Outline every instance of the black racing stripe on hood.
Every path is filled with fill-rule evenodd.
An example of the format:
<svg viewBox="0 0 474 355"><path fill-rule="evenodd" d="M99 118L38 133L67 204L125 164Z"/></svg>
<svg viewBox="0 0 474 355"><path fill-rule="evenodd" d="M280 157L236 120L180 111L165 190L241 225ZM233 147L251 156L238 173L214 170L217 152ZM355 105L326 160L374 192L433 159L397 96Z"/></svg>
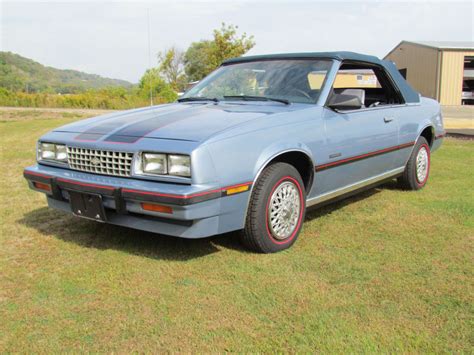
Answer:
<svg viewBox="0 0 474 355"><path fill-rule="evenodd" d="M75 140L92 141L96 141L110 133L119 127L127 123L130 119L130 115L125 115L119 118L109 118L102 122L81 133L75 137Z"/></svg>
<svg viewBox="0 0 474 355"><path fill-rule="evenodd" d="M110 135L105 141L105 142L114 143L133 143L137 141L143 137L128 136L118 135Z"/></svg>
<svg viewBox="0 0 474 355"><path fill-rule="evenodd" d="M112 116L105 118L97 124L93 125L88 129L78 135L75 139L78 140L92 141L96 141L105 136L111 134L115 130L121 127L129 122L134 119L137 115L153 115L155 109L148 107L136 109L115 114ZM164 113L168 112L166 107Z"/></svg>
<svg viewBox="0 0 474 355"><path fill-rule="evenodd" d="M125 127L117 131L108 137L103 141L113 143L133 143L137 141L153 131L157 130L171 124L188 119L194 116L201 114L202 110L193 110L193 111L184 113L180 111L167 114L165 118L160 116L147 119L140 121Z"/></svg>
<svg viewBox="0 0 474 355"><path fill-rule="evenodd" d="M84 141L96 141L100 139L105 134L92 133L88 133L84 132L75 137L75 140Z"/></svg>

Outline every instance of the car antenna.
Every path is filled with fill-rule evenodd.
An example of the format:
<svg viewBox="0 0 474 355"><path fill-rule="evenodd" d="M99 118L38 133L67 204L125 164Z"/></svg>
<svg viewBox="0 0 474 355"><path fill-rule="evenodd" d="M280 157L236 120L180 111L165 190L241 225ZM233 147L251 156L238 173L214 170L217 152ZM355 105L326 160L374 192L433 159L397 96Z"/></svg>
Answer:
<svg viewBox="0 0 474 355"><path fill-rule="evenodd" d="M148 57L149 77L150 77L149 81L149 85L150 89L149 88L150 102L150 106L153 106L153 91L152 84L153 76L151 62L151 48L150 29L150 12L148 7L147 9L148 37Z"/></svg>

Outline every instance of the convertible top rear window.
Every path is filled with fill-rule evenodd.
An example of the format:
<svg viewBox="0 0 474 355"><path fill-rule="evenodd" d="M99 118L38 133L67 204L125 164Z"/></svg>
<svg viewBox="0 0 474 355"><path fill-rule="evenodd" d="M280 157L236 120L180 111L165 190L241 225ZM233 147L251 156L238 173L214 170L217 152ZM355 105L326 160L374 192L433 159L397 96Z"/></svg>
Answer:
<svg viewBox="0 0 474 355"><path fill-rule="evenodd" d="M254 101L260 98L263 100L276 99L282 102L305 103L312 104L316 103L328 71L333 63L329 60L315 59L291 59L286 60L268 60L244 62L226 65L219 68L201 82L186 93L182 98L206 98L222 100L232 100L250 98Z"/></svg>

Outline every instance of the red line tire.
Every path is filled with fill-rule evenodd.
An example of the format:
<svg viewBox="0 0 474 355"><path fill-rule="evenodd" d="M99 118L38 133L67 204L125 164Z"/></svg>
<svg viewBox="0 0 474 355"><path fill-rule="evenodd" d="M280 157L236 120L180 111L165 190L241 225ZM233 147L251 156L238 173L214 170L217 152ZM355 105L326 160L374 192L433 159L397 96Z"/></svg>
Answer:
<svg viewBox="0 0 474 355"><path fill-rule="evenodd" d="M430 147L427 141L424 137L420 136L415 145L402 176L398 178L399 186L407 190L418 190L423 188L426 184L428 180L431 165L430 158Z"/></svg>
<svg viewBox="0 0 474 355"><path fill-rule="evenodd" d="M302 228L306 210L306 195L304 185L300 175L294 167L285 163L275 163L265 168L254 186L250 200L244 229L241 234L241 241L247 248L260 253L274 253L289 248L296 240Z"/></svg>

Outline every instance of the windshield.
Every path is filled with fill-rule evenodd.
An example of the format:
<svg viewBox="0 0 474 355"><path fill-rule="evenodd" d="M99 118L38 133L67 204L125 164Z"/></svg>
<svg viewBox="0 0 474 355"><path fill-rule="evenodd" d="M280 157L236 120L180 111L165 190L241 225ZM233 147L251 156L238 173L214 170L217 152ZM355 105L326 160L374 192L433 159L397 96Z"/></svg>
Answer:
<svg viewBox="0 0 474 355"><path fill-rule="evenodd" d="M225 65L219 68L182 96L183 101L190 101L193 97L197 100L205 98L216 100L273 100L277 100L281 102L304 103L315 104L318 98L327 73L331 66L331 60L277 60L255 61Z"/></svg>

